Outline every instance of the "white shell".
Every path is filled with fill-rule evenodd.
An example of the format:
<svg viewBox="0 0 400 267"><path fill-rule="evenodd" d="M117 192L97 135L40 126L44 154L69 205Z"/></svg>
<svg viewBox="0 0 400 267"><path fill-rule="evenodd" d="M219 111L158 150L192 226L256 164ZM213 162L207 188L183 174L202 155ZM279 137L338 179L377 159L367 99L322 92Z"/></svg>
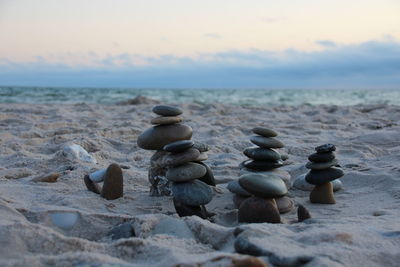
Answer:
<svg viewBox="0 0 400 267"><path fill-rule="evenodd" d="M66 211L66 212L61 211L59 212L54 212L50 213L50 217L53 224L58 227L64 229L71 229L79 219L79 214L76 212L70 212Z"/></svg>
<svg viewBox="0 0 400 267"><path fill-rule="evenodd" d="M90 174L89 177L92 181L97 183L105 181L104 180L104 179L106 172L107 169L102 169L97 171L96 171Z"/></svg>
<svg viewBox="0 0 400 267"><path fill-rule="evenodd" d="M63 152L62 152L65 157L73 161L77 160L86 162L95 163L93 164L97 163L97 160L92 156L83 148L79 145L72 143L68 144L63 147Z"/></svg>

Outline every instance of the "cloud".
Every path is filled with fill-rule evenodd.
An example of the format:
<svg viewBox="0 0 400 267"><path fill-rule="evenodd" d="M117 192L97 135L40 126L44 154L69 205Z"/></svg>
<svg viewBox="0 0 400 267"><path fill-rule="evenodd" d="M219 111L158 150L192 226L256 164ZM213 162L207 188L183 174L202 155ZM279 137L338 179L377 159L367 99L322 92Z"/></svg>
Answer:
<svg viewBox="0 0 400 267"><path fill-rule="evenodd" d="M204 37L208 38L217 39L221 39L221 36L219 34L213 33L207 33L203 35L205 36Z"/></svg>
<svg viewBox="0 0 400 267"><path fill-rule="evenodd" d="M315 42L317 43L317 44L324 47L328 48L337 47L337 44L335 42L328 40L320 40Z"/></svg>
<svg viewBox="0 0 400 267"><path fill-rule="evenodd" d="M132 54L122 54L102 57L93 53L87 58L93 60L85 65L69 65L61 63L50 63L43 57L38 57L36 61L29 63L17 63L7 59L0 59L0 85L43 86L114 87L165 88L400 88L400 43L390 40L383 41L372 41L351 45L337 45L321 51L311 52L305 52L293 49L282 51L271 51L255 49L244 51L226 51L215 53L199 54L193 57L180 57L173 55L167 55L148 57Z"/></svg>

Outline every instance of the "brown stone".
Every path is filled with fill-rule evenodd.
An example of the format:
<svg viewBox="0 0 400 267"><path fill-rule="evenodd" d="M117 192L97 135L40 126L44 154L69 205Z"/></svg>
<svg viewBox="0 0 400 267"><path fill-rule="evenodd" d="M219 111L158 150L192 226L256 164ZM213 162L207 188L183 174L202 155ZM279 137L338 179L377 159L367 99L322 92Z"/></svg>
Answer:
<svg viewBox="0 0 400 267"><path fill-rule="evenodd" d="M181 140L189 140L192 135L192 128L188 126L181 124L171 124L169 125L160 125L152 127L146 130L138 137L137 142L138 146L143 149L152 150L161 150L165 145Z"/></svg>
<svg viewBox="0 0 400 267"><path fill-rule="evenodd" d="M204 206L197 205L199 206L191 206L183 204L182 202L178 200L174 197L173 200L173 202L175 209L177 213L180 217L191 216L195 215L201 218L206 219L208 214L207 213L204 207Z"/></svg>
<svg viewBox="0 0 400 267"><path fill-rule="evenodd" d="M268 267L268 265L264 262L256 257L251 256L241 259L234 259L232 263L233 263L233 267Z"/></svg>
<svg viewBox="0 0 400 267"><path fill-rule="evenodd" d="M84 178L84 182L88 190L97 194L100 194L101 190L101 189L98 184L93 182L89 177L89 175L85 175Z"/></svg>
<svg viewBox="0 0 400 267"><path fill-rule="evenodd" d="M272 223L280 223L281 221L279 211L277 207L276 203L274 199L265 199L252 196L248 198L242 202L239 208L238 215L238 222L255 223L265 223L263 222Z"/></svg>
<svg viewBox="0 0 400 267"><path fill-rule="evenodd" d="M236 208L239 208L243 201L247 199L248 197L243 196L235 194L233 196L233 202Z"/></svg>
<svg viewBox="0 0 400 267"><path fill-rule="evenodd" d="M31 181L36 182L43 182L52 183L57 182L57 180L60 176L60 174L58 173L50 173L50 174L38 176L33 178Z"/></svg>
<svg viewBox="0 0 400 267"><path fill-rule="evenodd" d="M282 214L287 213L291 211L292 210L294 206L294 202L289 197L283 196L285 197L275 198L275 199L278 209L281 215Z"/></svg>
<svg viewBox="0 0 400 267"><path fill-rule="evenodd" d="M332 183L329 182L321 185L316 185L310 194L310 201L311 203L328 204L334 204L336 203L333 192L333 188Z"/></svg>
<svg viewBox="0 0 400 267"><path fill-rule="evenodd" d="M298 222L301 222L307 219L311 218L311 216L309 212L303 205L299 205L298 207L297 214L298 218Z"/></svg>
<svg viewBox="0 0 400 267"><path fill-rule="evenodd" d="M122 171L119 165L117 164L111 164L107 169L105 174L103 186L101 192L101 196L107 200L111 200L119 198L123 196L123 176Z"/></svg>

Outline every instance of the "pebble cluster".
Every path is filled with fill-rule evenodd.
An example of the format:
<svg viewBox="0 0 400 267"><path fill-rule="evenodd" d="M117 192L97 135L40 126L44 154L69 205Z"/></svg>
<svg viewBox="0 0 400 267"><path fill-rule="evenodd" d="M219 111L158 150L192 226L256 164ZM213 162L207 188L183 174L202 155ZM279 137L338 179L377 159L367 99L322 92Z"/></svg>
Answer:
<svg viewBox="0 0 400 267"><path fill-rule="evenodd" d="M310 169L310 170L305 177L305 180L309 183L315 186L310 195L310 202L314 203L327 204L334 204L336 203L333 192L333 188L332 181L341 177L345 174L342 169L338 167L338 162L335 156L336 147L331 144L325 144L315 148L316 153L314 153L308 157L309 161L306 165L306 168Z"/></svg>
<svg viewBox="0 0 400 267"><path fill-rule="evenodd" d="M234 201L239 210L238 215L239 222L250 222L248 223L260 222L281 223L280 214L291 211L294 205L293 201L289 198L285 197L290 184L290 176L287 172L276 170L283 165L283 160L281 154L275 149L284 147L284 144L275 138L278 134L274 131L266 128L257 127L252 130L257 135L250 138L250 142L258 146L245 149L243 153L251 159L241 163L241 175L238 181L235 180L228 183L228 190L235 194Z"/></svg>
<svg viewBox="0 0 400 267"><path fill-rule="evenodd" d="M209 148L207 145L190 140L192 135L192 129L188 126L180 124L183 119L180 115L182 114L182 110L176 107L161 105L153 107L153 112L161 116L152 119L152 123L157 125L147 130L140 135L137 142L142 149L157 150L150 160L149 179L151 185L150 194L154 196L169 195L172 193L175 208L179 216L186 216L197 215L203 218L209 217L204 205L208 204L212 198L212 192L210 185L215 187L215 180L212 171L208 165L203 162L208 159L207 152Z"/></svg>

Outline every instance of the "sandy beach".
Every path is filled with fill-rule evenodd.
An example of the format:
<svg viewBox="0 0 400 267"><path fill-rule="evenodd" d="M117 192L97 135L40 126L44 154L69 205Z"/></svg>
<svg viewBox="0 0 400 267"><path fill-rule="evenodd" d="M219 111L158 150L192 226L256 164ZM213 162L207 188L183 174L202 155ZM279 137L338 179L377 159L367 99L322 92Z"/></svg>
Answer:
<svg viewBox="0 0 400 267"><path fill-rule="evenodd" d="M250 256L259 253L259 259L272 266L399 266L400 255L400 106L384 105L333 106L321 105L243 107L218 104L178 104L183 110L184 123L193 128L193 140L208 144L211 148L207 162L211 166L218 184L213 190L213 199L206 207L215 214L213 223L195 216L181 218L176 214L171 197L150 197L147 173L152 152L138 148L136 141L139 134L151 126L150 121L155 116L151 111L154 104L120 105L90 105L81 103L72 105L34 104L0 104L0 266L107 266L216 266L240 266ZM309 200L309 192L292 187L288 194L297 205L302 204L310 211L312 218L298 224L296 209L282 216L283 224L238 224L237 211L232 202L233 194L226 189L227 183L239 177L239 163L246 159L243 150L250 145L251 129L257 126L269 127L279 132L279 138L286 146L279 151L290 156L282 168L291 174L291 181L308 170L304 166L316 146L327 143L336 144L337 158L345 173L341 180L344 187L335 193L336 205L311 204ZM113 162L123 166L124 182L124 197L109 201L87 190L83 181L84 175L107 166ZM81 146L94 158L95 162L72 160L64 156L62 148L72 142ZM132 224L136 236L128 238L112 239L112 229L123 223ZM41 178L55 173L55 182L38 182ZM63 226L57 216L68 219Z"/></svg>

